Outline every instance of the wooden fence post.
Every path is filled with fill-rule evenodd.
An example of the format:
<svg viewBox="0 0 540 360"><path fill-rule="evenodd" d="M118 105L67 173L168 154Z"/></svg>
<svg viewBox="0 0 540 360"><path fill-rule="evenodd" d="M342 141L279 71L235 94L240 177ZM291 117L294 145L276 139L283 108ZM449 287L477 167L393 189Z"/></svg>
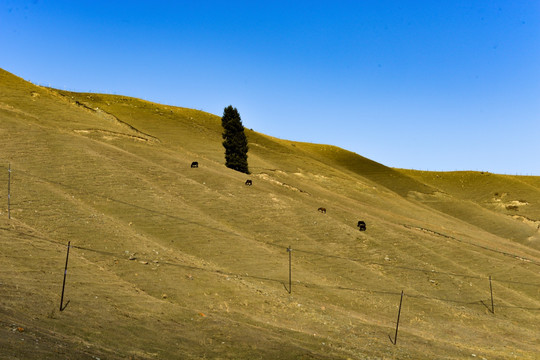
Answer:
<svg viewBox="0 0 540 360"><path fill-rule="evenodd" d="M11 219L10 212L10 187L11 177L11 173L10 162L8 165L8 195L7 199L8 203L8 219Z"/></svg>
<svg viewBox="0 0 540 360"><path fill-rule="evenodd" d="M494 303L493 298L492 283L491 276L489 276L490 289L491 299L491 311L494 315Z"/></svg>
<svg viewBox="0 0 540 360"><path fill-rule="evenodd" d="M65 286L67 272L69 253L70 245L70 241L68 241L67 251L65 267L63 283L61 296L60 311L62 311L66 308L69 303L69 299L65 306L63 306L63 302Z"/></svg>
<svg viewBox="0 0 540 360"><path fill-rule="evenodd" d="M292 249L290 245L289 246L287 249L288 254L289 253L289 289L289 294L293 293L292 292Z"/></svg>
<svg viewBox="0 0 540 360"><path fill-rule="evenodd" d="M400 303L398 313L396 328L394 340L391 339L392 343L395 345L397 344L398 330L399 326L400 316L402 304L403 297L404 293L402 289Z"/></svg>

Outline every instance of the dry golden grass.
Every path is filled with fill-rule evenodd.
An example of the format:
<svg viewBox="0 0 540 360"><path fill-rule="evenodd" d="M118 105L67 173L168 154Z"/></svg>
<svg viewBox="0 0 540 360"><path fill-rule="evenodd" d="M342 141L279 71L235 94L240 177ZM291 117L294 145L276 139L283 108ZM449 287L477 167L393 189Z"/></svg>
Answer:
<svg viewBox="0 0 540 360"><path fill-rule="evenodd" d="M120 96L72 93L38 87L0 70L0 172L5 174L0 198L7 199L7 165L11 164L11 220L7 215L7 203L1 208L0 221L0 358L13 359L126 359L467 359L535 359L540 351L540 252L538 226L540 218L540 179L472 172L440 173L393 169L333 146L285 141L247 130L252 186L243 185L248 176L224 167L219 116ZM72 244L67 275L64 312L59 310L67 241ZM401 291L405 290L397 345L392 345ZM292 294L288 293L288 245L292 248ZM488 276L492 277L496 313L492 314ZM367 221L367 232L361 232L355 227L358 220ZM198 169L189 168L192 161L199 161ZM320 206L327 208L326 215L316 211Z"/></svg>

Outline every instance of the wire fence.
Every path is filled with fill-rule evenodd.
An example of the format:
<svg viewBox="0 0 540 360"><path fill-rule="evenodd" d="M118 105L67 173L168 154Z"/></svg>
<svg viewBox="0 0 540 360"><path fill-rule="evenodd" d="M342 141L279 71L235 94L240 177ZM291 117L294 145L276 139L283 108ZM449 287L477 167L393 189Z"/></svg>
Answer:
<svg viewBox="0 0 540 360"><path fill-rule="evenodd" d="M480 280L487 280L488 276L481 276L440 271L375 262L366 262L359 259L317 253L299 248L294 248L294 252L304 253L311 256L335 258L367 265L377 265L386 268L391 268L428 274L436 274ZM243 278L276 283L285 286L286 279L271 278L266 276L239 272L232 272L220 269L213 269L172 260L159 260L159 265L181 268L191 271L196 271L215 274L220 276L224 275L239 278ZM323 284L301 280L295 280L294 283L297 289L301 287L308 289L333 290L372 294L396 296L400 295L400 291L372 287L368 288ZM489 307L481 300L468 300L420 294L417 290L411 289L404 295L409 298L444 302L453 304ZM125 253L118 253L92 248L87 246L69 245L73 249L86 251L98 254L102 257L129 262ZM66 246L67 241L59 241L17 230L17 235L26 237L56 245L60 248ZM540 288L540 283L533 283L503 279L493 279L494 282L528 286ZM522 306L503 304L499 302L496 308L517 309L532 311L540 311L540 307ZM285 251L289 249L280 245L265 243ZM139 261L151 263L151 258L137 257ZM15 231L9 228L0 228L0 231Z"/></svg>
<svg viewBox="0 0 540 360"><path fill-rule="evenodd" d="M329 254L319 251L314 251L295 247L293 251L314 257L318 260L326 258L331 259L337 259L360 264L366 266L376 265L386 269L396 269L400 271L419 272L427 274L434 274L480 280L486 280L488 276L481 276L462 273L441 271L426 268L370 261L365 259ZM229 272L221 269L211 269L169 260L167 261L160 261L160 265L185 268L191 271L199 271L279 283L285 284L285 279L276 279L261 275L248 275L244 273ZM147 208L121 200L115 199L98 194L94 194L76 187L40 177L24 171L17 171L42 181L58 185L74 191L88 195L93 195L133 207L139 210L155 213L178 220L190 223L190 221L171 215L161 211ZM385 295L400 295L399 291L392 290L356 287L349 287L338 285L329 285L297 280L293 284L307 288L330 289L336 290ZM477 244L425 228L402 224L406 228L430 232L435 235L473 246L521 261L525 261L529 264L540 267L540 262L511 253L490 248L483 245ZM412 293L408 292L404 295L410 298L429 300L433 300L450 303L466 305L482 305L488 307L480 300L469 301L461 299L452 299L421 294L412 288ZM46 237L37 235L21 230L15 230L9 227L5 228L0 227L0 231L16 232L16 237L25 237L46 242L63 247L69 240L64 239L56 240ZM129 261L124 254L107 251L86 246L71 245L70 248L91 252L107 258ZM540 288L540 283L527 282L501 278L492 279L500 283L535 287ZM540 311L540 307L521 306L498 304L497 308L510 308L534 311ZM285 250L283 245L262 241L256 241L266 245ZM217 230L236 235L235 233L215 228Z"/></svg>

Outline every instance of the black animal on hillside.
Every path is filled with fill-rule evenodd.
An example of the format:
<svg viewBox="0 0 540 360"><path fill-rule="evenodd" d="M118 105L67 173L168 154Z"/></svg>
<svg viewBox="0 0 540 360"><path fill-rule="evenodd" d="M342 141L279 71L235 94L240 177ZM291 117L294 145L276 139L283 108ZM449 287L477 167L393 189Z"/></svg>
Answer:
<svg viewBox="0 0 540 360"><path fill-rule="evenodd" d="M191 168L198 168L198 162L195 161L191 163Z"/></svg>
<svg viewBox="0 0 540 360"><path fill-rule="evenodd" d="M322 207L321 207L317 209L319 210L318 211L322 213L326 213L326 208Z"/></svg>
<svg viewBox="0 0 540 360"><path fill-rule="evenodd" d="M253 180L249 179L247 181L246 179L245 185L250 186L252 185L252 181Z"/></svg>
<svg viewBox="0 0 540 360"><path fill-rule="evenodd" d="M357 225L360 231L366 231L366 223L363 221L358 221L358 224Z"/></svg>

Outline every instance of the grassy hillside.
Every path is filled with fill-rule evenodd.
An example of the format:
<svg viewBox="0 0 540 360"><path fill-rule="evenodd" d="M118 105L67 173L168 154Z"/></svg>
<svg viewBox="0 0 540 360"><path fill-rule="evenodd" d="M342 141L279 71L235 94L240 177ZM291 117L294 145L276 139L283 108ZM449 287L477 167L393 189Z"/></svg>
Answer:
<svg viewBox="0 0 540 360"><path fill-rule="evenodd" d="M435 208L441 209L447 213L468 222L494 234L525 244L536 249L540 249L540 194L540 184L537 177L498 175L485 172L429 172L402 170L403 174L410 176L437 189L436 193L429 197L421 197L420 201L428 203ZM522 223L516 225L516 221Z"/></svg>
<svg viewBox="0 0 540 360"><path fill-rule="evenodd" d="M250 176L225 168L219 117L199 111L157 104L121 96L73 93L38 87L0 69L0 173L6 185L0 188L0 199L6 199L0 210L0 359L372 359L535 359L540 351L540 253L538 225L540 220L540 178L468 172L440 173L393 169L337 147L280 140L248 129ZM63 310L59 310L68 240L71 244ZM397 345L392 345L402 289L404 294ZM10 220L7 207L8 163L10 167ZM292 288L289 288L289 245L292 249ZM357 231L358 219L367 222L366 232ZM491 305L489 275L492 279L494 314ZM199 168L190 168L191 161L199 161ZM253 187L243 184L250 177ZM326 214L316 211L325 206Z"/></svg>

